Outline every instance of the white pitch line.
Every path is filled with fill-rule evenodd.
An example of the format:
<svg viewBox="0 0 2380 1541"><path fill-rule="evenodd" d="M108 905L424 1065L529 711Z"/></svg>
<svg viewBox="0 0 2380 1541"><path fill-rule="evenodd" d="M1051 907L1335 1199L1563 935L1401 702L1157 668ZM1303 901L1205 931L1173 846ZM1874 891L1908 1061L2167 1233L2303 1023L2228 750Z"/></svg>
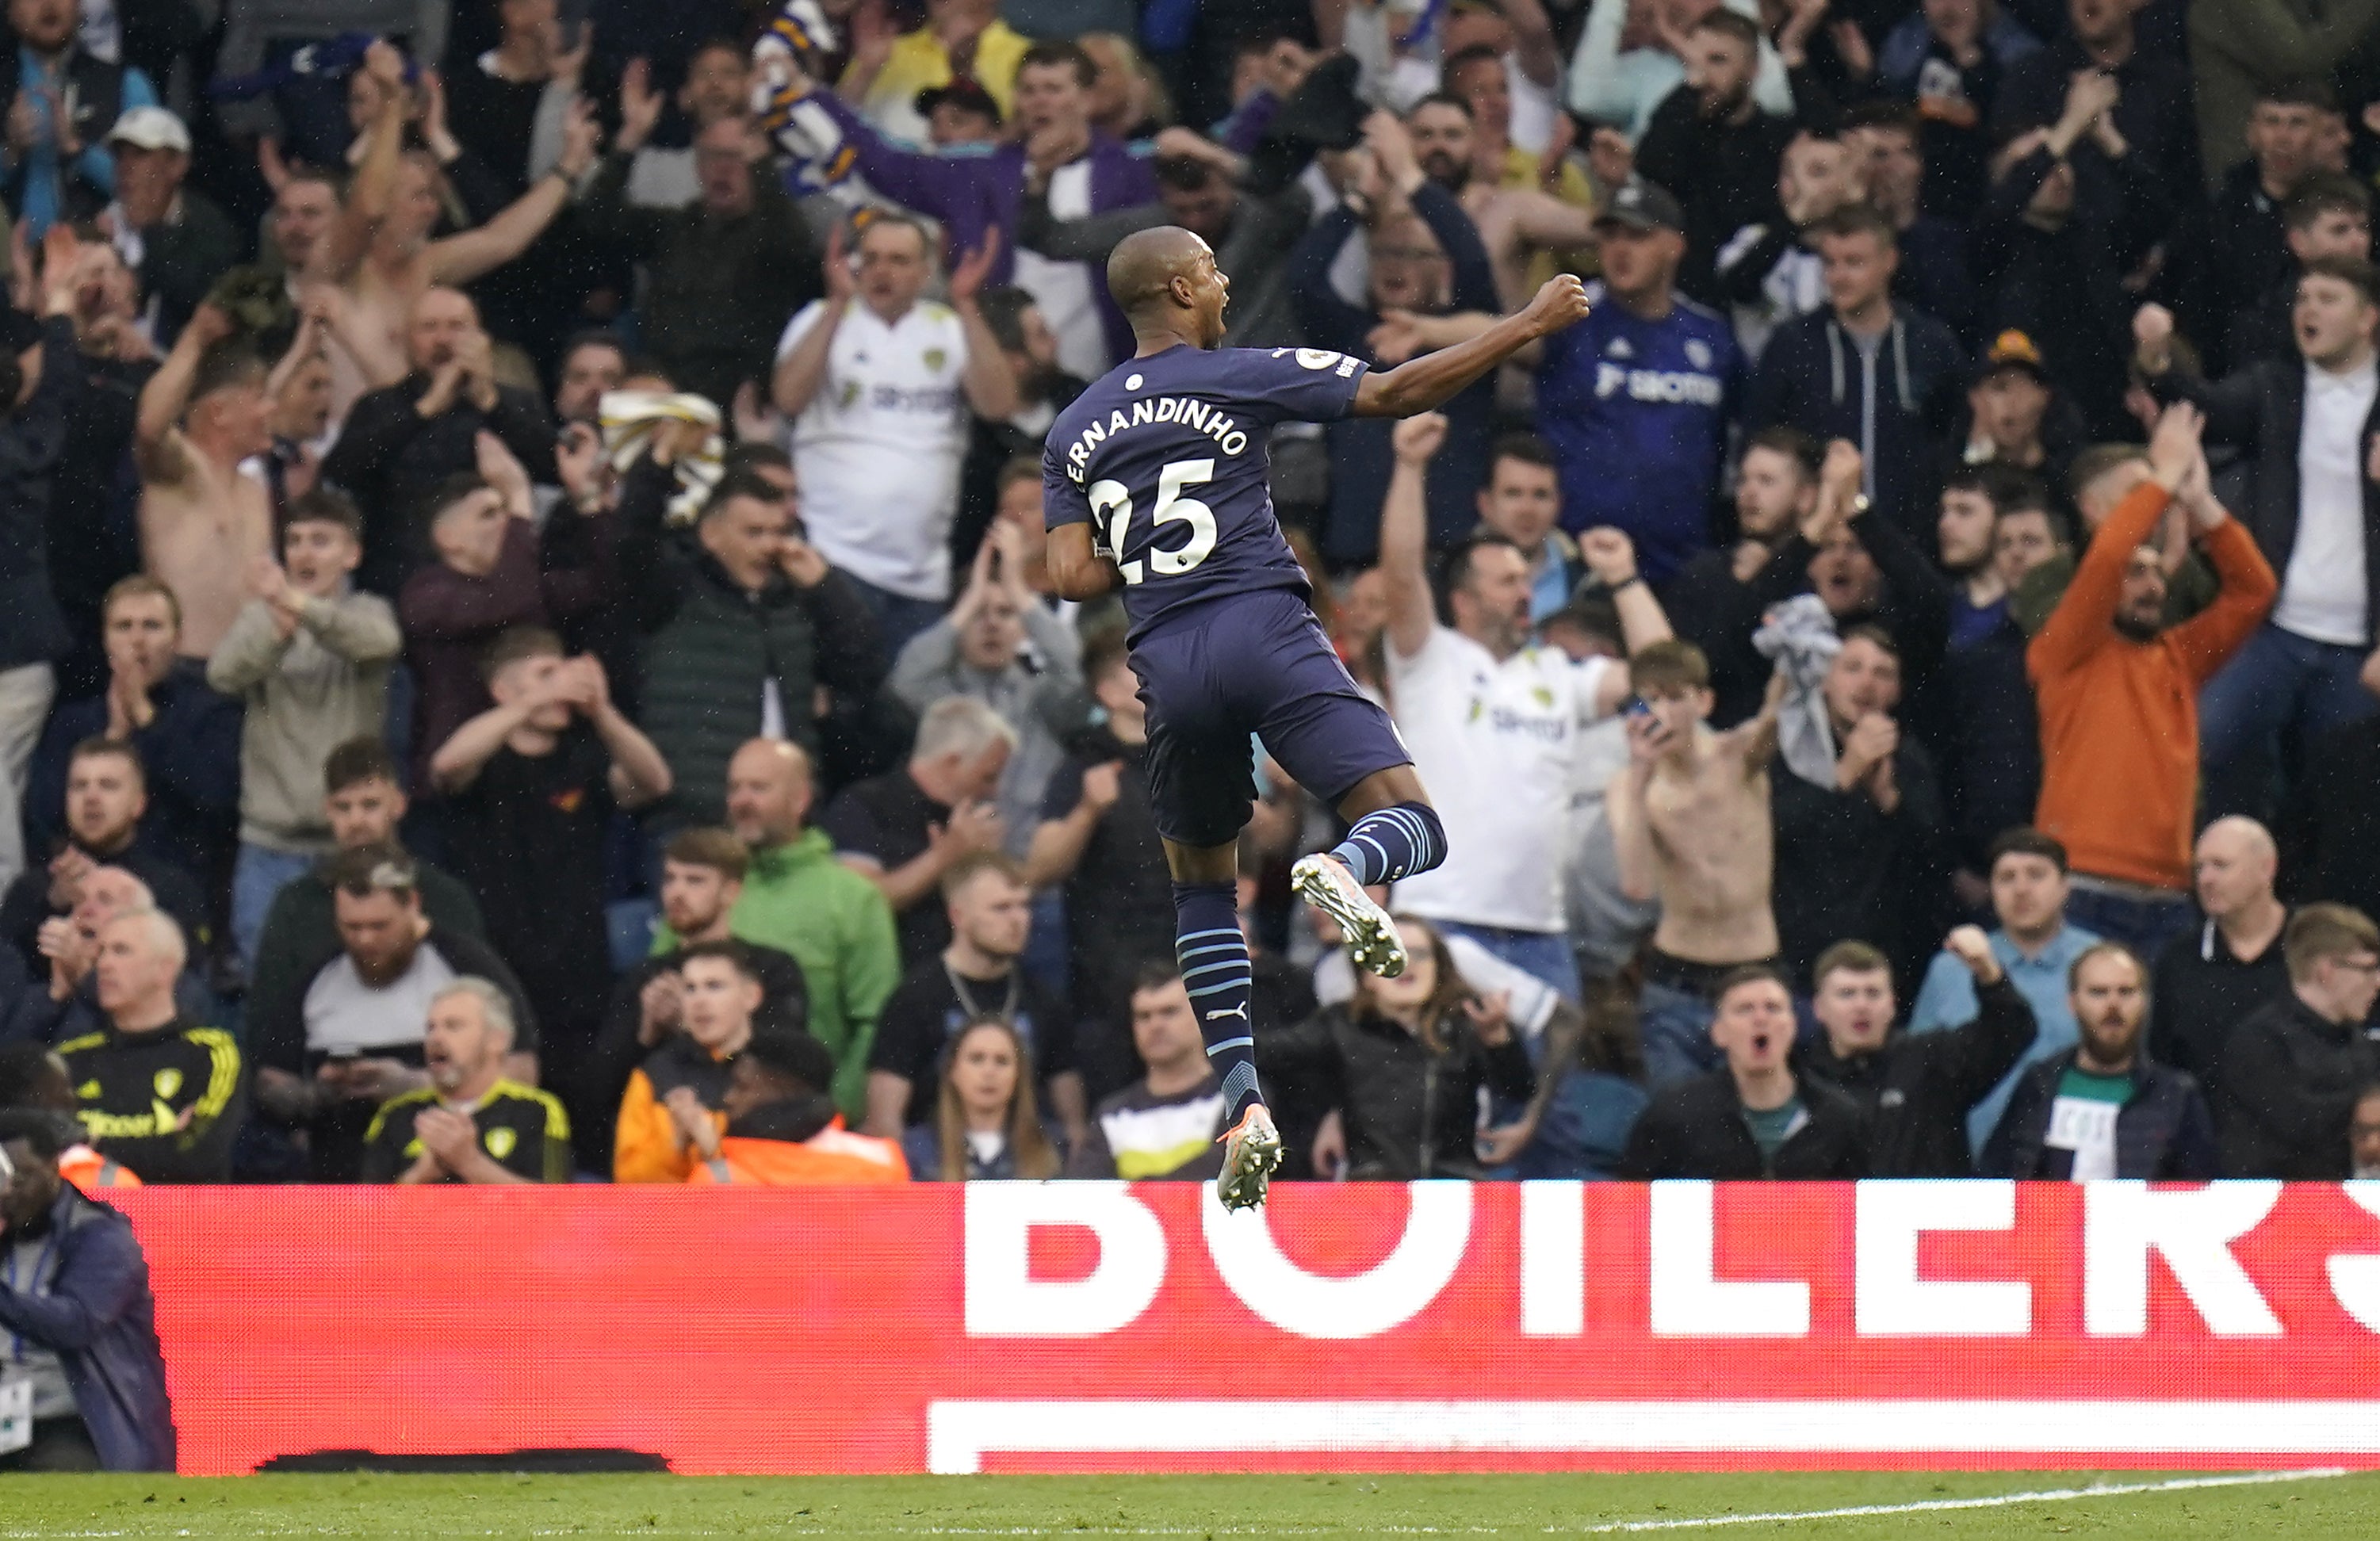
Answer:
<svg viewBox="0 0 2380 1541"><path fill-rule="evenodd" d="M1714 1528L1741 1525L1996 1508L2014 1505L2337 1478L2350 1474L2347 1468L2331 1467L2279 1472L2253 1473L2014 1493L1953 1499L1922 1500L1898 1504L1852 1506L1824 1510L1621 1522L1585 1527L1584 1534L1610 1534Z"/></svg>

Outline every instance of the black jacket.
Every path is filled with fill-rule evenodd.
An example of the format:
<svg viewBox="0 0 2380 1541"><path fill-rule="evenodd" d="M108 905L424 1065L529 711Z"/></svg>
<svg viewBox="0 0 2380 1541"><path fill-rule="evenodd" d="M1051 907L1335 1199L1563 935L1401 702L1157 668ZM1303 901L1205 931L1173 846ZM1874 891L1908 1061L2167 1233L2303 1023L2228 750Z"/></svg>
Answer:
<svg viewBox="0 0 2380 1541"><path fill-rule="evenodd" d="M1930 540L1936 510L1925 505L1934 447L1963 402L1970 370L1965 355L1947 325L1925 313L1895 304L1891 326L1882 339L1875 367L1874 449L1867 470L1877 509L1924 542ZM1862 357L1830 309L1822 309L1779 327L1765 348L1751 395L1748 429L1791 425L1822 441L1842 438L1862 445L1864 396Z"/></svg>
<svg viewBox="0 0 2380 1541"><path fill-rule="evenodd" d="M395 599L414 569L435 559L429 539L430 504L442 481L476 467L475 435L483 429L495 434L538 483L554 481L553 429L539 398L528 391L499 385L494 407L484 413L459 395L448 411L425 420L415 405L430 390L430 375L418 370L397 383L368 393L358 400L322 469L322 478L351 495L364 517L364 558L356 576L358 587Z"/></svg>
<svg viewBox="0 0 2380 1541"><path fill-rule="evenodd" d="M1344 1121L1349 1177L1402 1181L1439 1177L1474 1178L1482 1174L1474 1142L1478 1090L1484 1086L1514 1100L1528 1098L1536 1085L1527 1057L1515 1034L1495 1048L1482 1044L1459 1009L1449 1013L1439 1028L1444 1048L1434 1053L1419 1037L1390 1020L1358 1013L1352 1002L1328 1006L1296 1028L1258 1037L1259 1068L1265 1074L1301 1074L1330 1089Z"/></svg>
<svg viewBox="0 0 2380 1541"><path fill-rule="evenodd" d="M42 323L42 378L32 395L0 421L0 671L57 659L67 650L69 640L49 575L47 527L55 471L67 442L67 407L78 397L80 376L70 322L62 319Z"/></svg>
<svg viewBox="0 0 2380 1541"><path fill-rule="evenodd" d="M1637 171L1646 179L1674 193L1684 209L1686 254L1678 273L1678 285L1687 295L1707 305L1724 306L1728 298L1715 270L1716 258L1736 230L1754 224L1782 224L1777 210L1777 169L1783 152L1798 131L1795 120L1755 110L1745 123L1730 124L1703 117L1696 88L1682 83L1657 106L1637 145Z"/></svg>
<svg viewBox="0 0 2380 1541"><path fill-rule="evenodd" d="M2206 443L2236 447L2254 459L2252 491L2240 516L2276 575L2286 575L2297 535L2300 514L2299 457L2303 421L2305 365L2293 348L2287 358L2263 359L2214 382L2186 371L2180 364L2147 383L2159 401L2189 400L2204 411ZM2380 618L2380 482L2363 479L2363 549L2369 614ZM2380 427L2380 403L2376 403L2358 435L2358 463Z"/></svg>
<svg viewBox="0 0 2380 1541"><path fill-rule="evenodd" d="M615 981L603 1024L590 1059L582 1074L588 1106L617 1109L631 1074L655 1050L640 1040L642 990L654 977L677 965L676 953L649 957ZM755 1025L807 1032L808 1020L808 983L798 962L790 954L770 946L746 941L741 944L752 957L763 993L760 1009L755 1015ZM610 1142L609 1130L602 1132L604 1145ZM608 1159L597 1170L610 1171Z"/></svg>
<svg viewBox="0 0 2380 1541"><path fill-rule="evenodd" d="M2119 1179L2196 1182L2222 1176L2212 1120L2196 1082L2188 1074L2138 1056L2132 1069L2133 1091L2117 1115L2117 1175ZM2066 1180L2066 1152L2052 1149L2046 1144L2060 1077L2078 1062L2079 1050L2072 1050L2031 1066L2014 1086L1999 1123L1985 1145L1979 1166L1980 1175L2024 1180Z"/></svg>
<svg viewBox="0 0 2380 1541"><path fill-rule="evenodd" d="M1855 1099L1816 1077L1799 1078L1797 1092L1807 1115L1769 1160L1764 1159L1750 1131L1731 1073L1724 1068L1658 1088L1631 1133L1618 1175L1626 1180L1855 1180L1868 1176L1871 1128L1867 1115Z"/></svg>
<svg viewBox="0 0 2380 1541"><path fill-rule="evenodd" d="M1973 1174L1965 1124L1969 1113L2022 1058L2037 1037L2037 1022L2021 992L2005 977L1976 989L1979 1015L1957 1028L1922 1033L1896 1032L1878 1050L1847 1058L1837 1054L1825 1038L1801 1061L1803 1071L1859 1101L1871 1122L1868 1175L1882 1178L1965 1177Z"/></svg>
<svg viewBox="0 0 2380 1541"><path fill-rule="evenodd" d="M2289 994L2289 983L2282 947L2277 935L2254 962L2242 963L2231 952L2216 922L2204 919L2172 940L2155 962L2150 999L2155 1003L2145 1046L2152 1059L2191 1074L2215 1097L2216 1062L2232 1030L2258 1010Z"/></svg>
<svg viewBox="0 0 2380 1541"><path fill-rule="evenodd" d="M1930 758L1912 734L1903 734L1892 760L1899 802L1888 814L1864 785L1847 791L1815 785L1780 765L1771 777L1775 887L1773 905L1782 959L1803 989L1820 953L1845 937L1865 938L1887 952L1900 978L1916 977L1939 941L1948 910L1949 843L1939 789Z"/></svg>
<svg viewBox="0 0 2380 1541"><path fill-rule="evenodd" d="M2232 1177L2338 1181L2350 1175L2347 1129L2360 1091L2380 1079L2380 1050L2360 1026L2336 1025L2318 1015L2290 991L2234 1026L2215 1062L2210 1083L2225 1173Z"/></svg>
<svg viewBox="0 0 2380 1541"><path fill-rule="evenodd" d="M270 1015L251 1011L246 1025L249 1057L255 1066L311 1074L323 1056L309 1050L304 1005L314 978L341 954L334 954L308 974L296 989L273 1001ZM537 1018L514 973L484 940L433 921L419 946L435 949L456 975L483 977L498 987L512 1003L516 1016L515 1052L535 1054L539 1048ZM419 1041L400 1047L418 1054Z"/></svg>

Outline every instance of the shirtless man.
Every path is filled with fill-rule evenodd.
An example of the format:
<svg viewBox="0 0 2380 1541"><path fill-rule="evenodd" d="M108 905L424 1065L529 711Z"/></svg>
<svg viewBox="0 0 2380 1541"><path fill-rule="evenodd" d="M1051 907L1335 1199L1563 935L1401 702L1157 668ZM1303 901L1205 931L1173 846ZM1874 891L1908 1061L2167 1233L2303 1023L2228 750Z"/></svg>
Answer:
<svg viewBox="0 0 2380 1541"><path fill-rule="evenodd" d="M1777 746L1778 713L1786 676L1773 676L1761 711L1737 727L1718 734L1706 724L1713 701L1706 659L1693 644L1665 641L1642 649L1629 663L1639 703L1628 709L1629 765L1611 782L1607 797L1621 889L1633 903L1659 900L1661 914L1646 965L1639 1023L1648 1086L1715 1068L1709 1035L1717 981L1738 965L1773 961L1780 946L1771 905L1773 849L1768 765Z"/></svg>
<svg viewBox="0 0 2380 1541"><path fill-rule="evenodd" d="M1366 121L1366 139L1382 171L1393 185L1407 187L1405 167L1415 167L1457 197L1477 229L1494 267L1499 291L1508 306L1524 301L1533 293L1532 265L1540 255L1559 249L1588 250L1594 244L1594 211L1535 188L1504 186L1477 174L1473 112L1469 103L1440 92L1422 100L1403 125L1383 112Z"/></svg>
<svg viewBox="0 0 2380 1541"><path fill-rule="evenodd" d="M438 163L431 153L405 149L405 128L414 110L414 94L404 83L404 57L385 42L375 42L366 56L365 72L380 88L379 104L345 210L334 249L358 252L351 269L334 273L347 312L335 328L356 351L357 377L342 370L335 398L341 415L366 388L403 378L407 371L402 338L414 302L434 285L462 285L520 256L557 217L595 158L601 134L587 103L574 102L565 131L565 146L556 165L487 224L436 240L430 238L442 212Z"/></svg>
<svg viewBox="0 0 2380 1541"><path fill-rule="evenodd" d="M265 485L240 470L241 463L272 448L266 365L246 349L221 346L237 330L232 319L212 304L201 304L164 363L141 392L136 426L135 462L143 484L140 521L144 569L173 590L182 608L181 654L202 661L208 658L247 601L246 574L272 551L272 511Z"/></svg>

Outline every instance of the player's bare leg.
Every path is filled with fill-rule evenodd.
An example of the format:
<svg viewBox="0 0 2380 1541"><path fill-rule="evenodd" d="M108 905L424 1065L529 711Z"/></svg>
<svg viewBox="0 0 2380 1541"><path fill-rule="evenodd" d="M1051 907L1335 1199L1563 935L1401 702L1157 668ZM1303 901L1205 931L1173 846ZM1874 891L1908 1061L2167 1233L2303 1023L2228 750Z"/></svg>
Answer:
<svg viewBox="0 0 2380 1541"><path fill-rule="evenodd" d="M1352 823L1349 836L1331 851L1302 857L1293 868L1293 892L1334 919L1356 966L1384 977L1398 977L1407 964L1403 947L1387 912L1366 893L1366 887L1390 882L1433 868L1445 858L1444 832L1412 765L1401 765L1369 774L1340 801L1339 812Z"/></svg>
<svg viewBox="0 0 2380 1541"><path fill-rule="evenodd" d="M1177 907L1177 957L1213 1070L1221 1084L1226 1105L1223 1165L1217 1183L1217 1195L1226 1209L1250 1208L1264 1203L1269 1179L1282 1159L1281 1142L1263 1102L1256 1073L1250 993L1252 977L1246 942L1239 927L1236 902L1237 844L1207 847L1184 846L1168 840L1165 844Z"/></svg>

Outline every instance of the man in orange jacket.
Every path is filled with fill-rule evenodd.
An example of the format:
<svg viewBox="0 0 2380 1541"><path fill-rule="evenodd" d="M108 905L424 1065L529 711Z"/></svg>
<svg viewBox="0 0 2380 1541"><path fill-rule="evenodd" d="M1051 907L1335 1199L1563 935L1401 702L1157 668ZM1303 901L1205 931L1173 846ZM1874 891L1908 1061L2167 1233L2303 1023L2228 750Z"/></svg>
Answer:
<svg viewBox="0 0 2380 1541"><path fill-rule="evenodd" d="M2036 824L2067 845L2072 863L2068 919L2150 957L2187 921L2199 769L2197 692L2259 625L2277 590L2275 576L2251 537L2213 496L2201 443L2202 417L2187 404L2168 407L2138 467L2139 479L2101 524L2060 602L2028 648L2027 667L2038 701L2044 771ZM2168 576L2153 534L2171 504L2187 511L2193 539L2220 579L2220 594L2209 607L2180 625L2161 627Z"/></svg>
<svg viewBox="0 0 2380 1541"><path fill-rule="evenodd" d="M723 1134L698 1124L689 1130L701 1158L688 1173L687 1182L762 1185L795 1185L894 1183L909 1181L907 1162L897 1142L848 1133L830 1094L835 1073L835 1058L821 1043L805 1034L781 1029L756 1030L732 1065L721 1110L726 1118Z"/></svg>

